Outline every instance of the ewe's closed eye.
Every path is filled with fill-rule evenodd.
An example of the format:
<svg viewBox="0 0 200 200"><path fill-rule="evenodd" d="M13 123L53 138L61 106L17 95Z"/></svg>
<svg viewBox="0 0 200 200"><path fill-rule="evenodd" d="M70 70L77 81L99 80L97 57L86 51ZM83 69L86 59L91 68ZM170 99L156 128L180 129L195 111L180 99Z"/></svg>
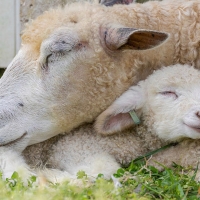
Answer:
<svg viewBox="0 0 200 200"><path fill-rule="evenodd" d="M164 92L160 92L158 93L164 96L176 99L178 98L178 94L177 96L176 92L172 91L162 91Z"/></svg>
<svg viewBox="0 0 200 200"><path fill-rule="evenodd" d="M44 64L42 65L42 69L45 70L49 69L48 68L49 59L52 55L53 54L49 54L46 58L46 60Z"/></svg>

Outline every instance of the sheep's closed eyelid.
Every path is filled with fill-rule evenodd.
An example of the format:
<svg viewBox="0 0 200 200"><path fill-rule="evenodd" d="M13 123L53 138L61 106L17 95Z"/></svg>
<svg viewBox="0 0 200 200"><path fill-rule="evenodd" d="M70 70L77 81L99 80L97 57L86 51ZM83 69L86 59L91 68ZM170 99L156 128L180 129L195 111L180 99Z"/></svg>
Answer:
<svg viewBox="0 0 200 200"><path fill-rule="evenodd" d="M46 58L46 63L48 63L48 60L51 55L52 57L52 54L49 54Z"/></svg>
<svg viewBox="0 0 200 200"><path fill-rule="evenodd" d="M47 72L48 68L48 60L50 56L51 58L52 54L50 54L46 56L46 59L44 64L42 64L42 68L41 66L42 70L46 70Z"/></svg>
<svg viewBox="0 0 200 200"><path fill-rule="evenodd" d="M69 52L74 48L75 44L73 43L72 43L62 40L63 41L55 42L56 43L51 46L51 52L56 53L60 53Z"/></svg>
<svg viewBox="0 0 200 200"><path fill-rule="evenodd" d="M164 96L174 97L176 100L178 97L178 96L176 92L174 91L163 91L158 93Z"/></svg>
<svg viewBox="0 0 200 200"><path fill-rule="evenodd" d="M52 54L53 53L49 54L50 55L46 56L46 60L45 61L41 66L42 70L47 71L48 71L49 65L48 67L49 61L48 60L50 56L51 58Z"/></svg>

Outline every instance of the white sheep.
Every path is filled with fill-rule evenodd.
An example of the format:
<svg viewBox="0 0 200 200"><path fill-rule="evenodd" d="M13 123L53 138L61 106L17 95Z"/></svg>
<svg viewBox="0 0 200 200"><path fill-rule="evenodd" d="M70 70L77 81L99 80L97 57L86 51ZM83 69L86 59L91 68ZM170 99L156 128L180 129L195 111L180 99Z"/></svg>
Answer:
<svg viewBox="0 0 200 200"><path fill-rule="evenodd" d="M27 27L22 35L22 45L19 52L8 67L0 81L0 145L16 144L15 148L20 152L27 146L47 139L63 132L69 132L83 123L92 121L129 87L144 79L155 69L177 63L192 63L199 67L199 58L200 24L199 20L200 10L200 0L194 0L162 1L164 2L153 1L142 4L116 5L109 7L93 3L83 2L68 5L64 8L53 9L40 16Z"/></svg>
<svg viewBox="0 0 200 200"><path fill-rule="evenodd" d="M104 174L105 178L109 178L120 166L121 164L126 165L137 157L145 154L150 151L155 150L169 143L178 141L180 144L160 153L161 154L152 158L169 166L174 161L185 166L190 165L196 167L200 156L200 138L200 86L200 72L192 67L185 65L177 65L163 68L156 71L144 81L140 81L137 86L132 86L123 94L107 109L97 118L96 125L97 132L93 129L93 124L83 125L79 128L66 134L60 135L41 143L28 147L23 153L25 159L28 165L24 164L25 170L20 171L22 167L23 159L15 155L17 159L1 153L1 160L8 163L9 167L3 169L5 175L11 174L12 170L19 168L19 173L23 173L26 179L30 175L29 166L41 168L42 165L45 169L40 172L49 180L55 182L59 182L66 179L75 179L76 175L79 170L84 170L90 178L95 177L100 173ZM134 110L142 122L141 124L119 133L107 136L103 136L97 133L109 134L131 126L134 124L129 112ZM185 139L192 138L193 140Z"/></svg>

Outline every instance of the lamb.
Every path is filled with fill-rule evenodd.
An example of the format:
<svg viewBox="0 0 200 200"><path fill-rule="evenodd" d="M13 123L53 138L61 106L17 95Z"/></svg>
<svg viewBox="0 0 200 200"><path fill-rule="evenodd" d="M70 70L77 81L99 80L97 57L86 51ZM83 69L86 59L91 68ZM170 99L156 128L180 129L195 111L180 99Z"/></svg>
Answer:
<svg viewBox="0 0 200 200"><path fill-rule="evenodd" d="M200 116L199 118L200 106L199 100L200 96L200 72L196 69L187 65L177 65L163 68L156 71L145 80L139 82L137 86L132 86L124 93L109 107L97 118L95 125L97 131L96 132L92 124L87 124L66 134L59 135L44 142L33 145L25 149L23 155L27 164L23 163L23 159L15 154L16 158L9 158L8 154L1 154L1 160L8 163L9 167L3 169L3 174L8 175L12 174L13 170L19 167L19 172L27 178L31 173L29 166L39 167L43 166L45 169L40 172L49 180L53 182L60 182L66 179L76 179L76 173L80 170L84 170L90 178L95 177L100 173L104 174L104 178L109 178L122 164L127 165L135 158L172 142L180 142L179 145L172 147L153 158L151 163L156 160L169 166L174 161L185 166L191 165L195 168L200 158L200 135L199 131L200 125ZM125 129L135 124L128 113L134 109L142 123L128 129ZM104 136L98 133L106 134L109 136ZM25 169L21 170L23 164ZM119 131L115 134L110 134L117 131ZM179 153L177 156L177 149ZM9 150L11 154L12 150Z"/></svg>
<svg viewBox="0 0 200 200"><path fill-rule="evenodd" d="M95 3L83 2L68 5L63 9L59 8L48 11L33 21L25 30L22 36L22 45L19 52L8 67L0 81L0 146L12 144L15 150L21 153L26 146L46 140L62 132L68 132L86 122L91 122L118 97L131 86L144 79L156 69L176 63L199 65L200 21L200 2L196 0L181 0L175 1L170 0L161 2L153 1L142 4L116 5L109 7Z"/></svg>

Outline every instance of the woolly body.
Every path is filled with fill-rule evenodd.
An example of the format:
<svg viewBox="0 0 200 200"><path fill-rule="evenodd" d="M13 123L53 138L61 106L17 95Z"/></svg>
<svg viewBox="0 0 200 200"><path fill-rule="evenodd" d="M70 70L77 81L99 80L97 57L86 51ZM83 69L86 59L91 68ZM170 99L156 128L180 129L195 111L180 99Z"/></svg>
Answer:
<svg viewBox="0 0 200 200"><path fill-rule="evenodd" d="M199 85L200 81L200 72L192 67L184 65L176 65L158 70L147 78L145 81L140 81L137 86L132 86L123 94L105 111L97 118L96 125L97 131L94 130L93 124L83 125L79 128L64 135L57 136L40 144L36 144L27 148L24 152L25 159L30 166L46 166L47 168L61 170L62 172L56 171L56 174L50 171L44 172L48 179L52 181L57 180L56 176L62 177L62 180L66 178L75 178L78 171L83 170L91 177L95 177L100 173L104 174L107 179L122 165L128 165L131 161L137 157L145 154L150 151L155 150L169 143L178 141L180 144L173 146L157 155L155 155L151 161L151 165L155 160L171 167L173 161L184 166L192 165L195 169L200 158L200 147L199 149L200 135L199 131L200 125L200 118L198 114L200 110L199 96L200 92ZM121 132L118 131L128 127L134 122L125 114L134 108L142 120L142 124ZM113 130L120 133L108 136L103 136L96 132L99 132L104 134L113 133ZM120 125L116 131L116 122ZM128 126L125 120L130 120ZM188 139L193 138L194 140Z"/></svg>
<svg viewBox="0 0 200 200"><path fill-rule="evenodd" d="M178 62L198 65L199 59L200 23L200 2L196 0L173 1L169 0L161 2L153 1L144 4L116 5L112 7L106 7L101 5L82 2L68 5L63 9L59 8L46 12L31 23L25 30L22 36L22 45L19 52L7 69L0 81L0 111L1 117L0 122L1 126L0 131L0 145L13 144L13 148L21 152L26 146L43 141L62 132L67 132L86 122L91 122L130 86L145 78L155 69ZM162 32L149 31L150 29ZM165 39L166 42L160 45Z"/></svg>

